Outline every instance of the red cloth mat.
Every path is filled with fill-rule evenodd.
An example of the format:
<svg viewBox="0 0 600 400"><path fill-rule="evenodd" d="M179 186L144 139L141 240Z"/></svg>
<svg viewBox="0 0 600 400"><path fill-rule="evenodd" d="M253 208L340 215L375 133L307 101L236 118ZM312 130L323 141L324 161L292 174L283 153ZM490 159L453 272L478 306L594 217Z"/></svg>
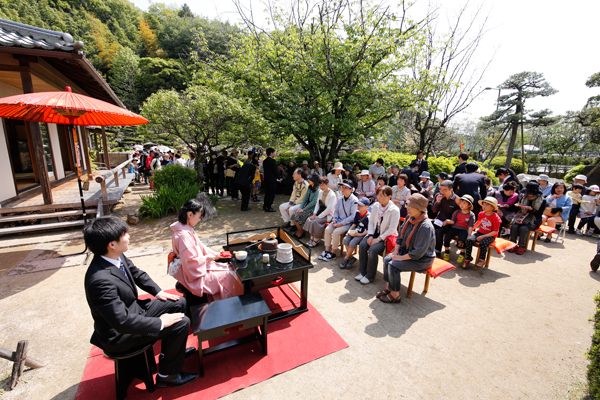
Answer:
<svg viewBox="0 0 600 400"><path fill-rule="evenodd" d="M219 352L204 357L205 376L181 388L156 388L154 393L146 392L143 382L136 380L129 386L128 399L207 399L216 399L238 390L242 389L347 347L348 345L317 311L309 304L308 311L292 317L282 319L268 324L268 356L263 356L259 341L255 341ZM113 360L104 357L102 351L93 345L76 395L77 400L116 398ZM286 285L260 292L273 312L290 309L299 304L298 296ZM187 359L183 371L198 372L198 359L196 355ZM247 331L233 332L229 335L210 342L212 345L251 333L253 329ZM190 332L188 346L198 347L197 338ZM153 346L157 362L160 351L160 342ZM204 348L209 344L204 342Z"/></svg>

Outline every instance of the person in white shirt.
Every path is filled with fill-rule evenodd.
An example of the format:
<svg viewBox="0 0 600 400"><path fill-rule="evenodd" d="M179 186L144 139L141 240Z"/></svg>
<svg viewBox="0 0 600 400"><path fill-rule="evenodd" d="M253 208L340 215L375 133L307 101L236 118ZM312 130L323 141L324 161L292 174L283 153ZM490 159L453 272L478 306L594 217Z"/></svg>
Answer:
<svg viewBox="0 0 600 400"><path fill-rule="evenodd" d="M189 154L189 158L186 162L186 167L191 169L195 169L195 153L192 151L190 151Z"/></svg>
<svg viewBox="0 0 600 400"><path fill-rule="evenodd" d="M370 178L369 171L363 170L359 175L360 180L358 181L358 185L356 190L356 194L358 198L366 197L372 200L375 196L376 186L375 181Z"/></svg>
<svg viewBox="0 0 600 400"><path fill-rule="evenodd" d="M338 186L343 180L342 172L344 169L342 162L336 162L331 173L329 173L327 177L329 182L329 186L331 190L333 190L337 197L340 190Z"/></svg>
<svg viewBox="0 0 600 400"><path fill-rule="evenodd" d="M377 181L378 177L386 174L386 170L383 166L384 161L382 160L384 159L379 158L374 164L370 166L368 171L374 181Z"/></svg>
<svg viewBox="0 0 600 400"><path fill-rule="evenodd" d="M175 156L175 164L176 164L182 167L187 167L187 164L185 159L183 159L180 153L176 153Z"/></svg>
<svg viewBox="0 0 600 400"><path fill-rule="evenodd" d="M320 168L319 161L314 161L314 167L311 171L311 174L315 174L320 176L324 176L324 172L322 168Z"/></svg>

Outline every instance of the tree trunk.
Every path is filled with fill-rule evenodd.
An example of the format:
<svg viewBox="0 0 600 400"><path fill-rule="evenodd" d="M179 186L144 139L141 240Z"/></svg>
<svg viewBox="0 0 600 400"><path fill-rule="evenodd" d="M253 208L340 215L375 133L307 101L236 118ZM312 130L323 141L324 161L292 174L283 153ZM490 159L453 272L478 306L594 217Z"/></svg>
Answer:
<svg viewBox="0 0 600 400"><path fill-rule="evenodd" d="M204 177L203 160L205 156L204 154L199 152L198 149L202 149L202 145L196 142L194 152L196 156L194 164L194 169L196 170L197 174L197 182L199 183L203 183L204 181Z"/></svg>

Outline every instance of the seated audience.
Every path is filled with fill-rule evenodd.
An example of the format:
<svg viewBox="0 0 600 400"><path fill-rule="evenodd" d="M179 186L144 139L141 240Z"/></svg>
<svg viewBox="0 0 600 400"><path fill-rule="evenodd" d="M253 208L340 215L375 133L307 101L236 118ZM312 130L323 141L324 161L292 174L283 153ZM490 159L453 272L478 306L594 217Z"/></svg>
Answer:
<svg viewBox="0 0 600 400"><path fill-rule="evenodd" d="M388 185L388 178L385 176L381 176L377 179L376 186L376 190L384 186Z"/></svg>
<svg viewBox="0 0 600 400"><path fill-rule="evenodd" d="M436 197L434 202L432 205L432 212L436 214L434 222L434 227L436 230L436 246L435 244L436 253L441 256L441 251L444 235L453 227L445 222L453 217L452 216L458 208L457 202L458 196L453 191L453 182L450 180L445 180L440 185L440 192Z"/></svg>
<svg viewBox="0 0 600 400"><path fill-rule="evenodd" d="M431 180L430 181L430 176L429 172L425 171L423 172L422 172L419 178L420 178L420 183L421 189L420 194L421 194L426 198L428 199L428 203L432 201L433 189L433 184Z"/></svg>
<svg viewBox="0 0 600 400"><path fill-rule="evenodd" d="M577 178L575 178L574 183L571 187L567 192L567 196L571 198L573 203L569 217L568 225L569 229L568 229L567 233L574 234L576 233L575 228L575 222L580 210L580 204L584 195L588 189L581 183L579 183Z"/></svg>
<svg viewBox="0 0 600 400"><path fill-rule="evenodd" d="M346 165L345 167L344 165L344 170L343 175L345 180L350 180L355 190L357 188L358 184L358 179L355 175L350 165Z"/></svg>
<svg viewBox="0 0 600 400"><path fill-rule="evenodd" d="M571 198L566 195L566 188L565 184L561 182L558 182L551 187L551 194L545 198L547 204L542 217L543 223L547 223L548 226L554 228L557 223L563 223L568 221L568 217L573 203ZM544 242L548 243L551 241L552 233L549 233Z"/></svg>
<svg viewBox="0 0 600 400"><path fill-rule="evenodd" d="M501 189L497 192L495 197L498 201L498 209L497 213L501 218L501 226L505 231L499 236L504 236L510 234L510 225L515 214L519 209L516 205L519 196L517 192L518 183L514 181L509 181L501 187Z"/></svg>
<svg viewBox="0 0 600 400"><path fill-rule="evenodd" d="M397 238L394 250L384 258L383 267L383 279L386 283L386 288L375 295L379 300L385 303L397 303L401 301L400 292L401 284L400 273L404 271L424 271L430 268L435 256L434 242L435 243L433 226L427 217L427 210L428 200L419 194L414 194L407 200L408 210L408 217L404 222Z"/></svg>
<svg viewBox="0 0 600 400"><path fill-rule="evenodd" d="M472 233L476 218L472 211L473 207L473 198L469 195L464 195L459 199L458 204L460 209L454 212L451 219L446 220L446 224L451 225L451 229L446 233L444 241L445 253L444 251L443 258L445 261L449 261L450 257L450 246L451 240L455 237L457 237L457 246L461 251L457 261L460 264L464 262L465 258L465 244L467 239Z"/></svg>
<svg viewBox="0 0 600 400"><path fill-rule="evenodd" d="M378 262L378 254L385 250L387 240L392 240L396 237L400 216L399 209L391 200L393 192L389 186L383 186L377 194L377 198L378 202L373 203L369 220L368 234L364 237L359 246L359 274L354 278L364 284L368 284L375 278Z"/></svg>
<svg viewBox="0 0 600 400"><path fill-rule="evenodd" d="M346 255L339 267L342 269L351 267L357 259L352 256L354 252L363 239L368 233L368 226L370 213L368 209L371 202L366 198L358 199L357 207L357 211L355 214L353 222L343 240L343 244L346 248ZM355 229L356 233L349 233Z"/></svg>
<svg viewBox="0 0 600 400"><path fill-rule="evenodd" d="M398 177L396 186L392 187L393 193L392 198L392 202L400 209L400 213L401 217L405 217L407 214L407 210L405 206L406 202L411 195L411 190L407 186L408 177L404 174L400 174Z"/></svg>
<svg viewBox="0 0 600 400"><path fill-rule="evenodd" d="M511 181L517 182L517 184L519 183L517 179L517 176L515 172L510 168L506 168L502 167L503 168L498 168L496 171L495 176L501 179L502 180L502 184L500 186Z"/></svg>
<svg viewBox="0 0 600 400"><path fill-rule="evenodd" d="M537 180L541 187L542 188L543 196L547 198L547 197L551 195L552 184L549 184L549 176L544 174L540 174Z"/></svg>
<svg viewBox="0 0 600 400"><path fill-rule="evenodd" d="M354 189L349 181L345 181L340 184L342 194L338 199L334 210L334 214L325 231L324 241L325 245L325 249L317 259L327 261L331 261L336 259L336 254L340 239L350 228L357 210L357 205L358 199L353 194Z"/></svg>
<svg viewBox="0 0 600 400"><path fill-rule="evenodd" d="M328 178L320 176L318 181L320 190L318 194L317 203L310 218L307 219L303 227L303 230L308 231L311 236L306 245L311 248L317 246L324 235L325 229L328 223L333 217L337 200L337 197L334 191L330 189Z"/></svg>
<svg viewBox="0 0 600 400"><path fill-rule="evenodd" d="M290 219L294 224L297 230L295 237L299 239L303 238L305 234L303 227L307 219L312 215L316 205L320 191L318 183L319 179L319 175L313 174L308 179L309 187L303 200L300 206L290 217Z"/></svg>
<svg viewBox="0 0 600 400"><path fill-rule="evenodd" d="M580 220L576 231L578 235L584 235L591 236L594 232L595 229L594 220L595 215L598 208L600 188L596 185L593 185L588 188L588 193L582 196L582 199L580 203L580 210L578 216ZM587 224L587 232L582 231Z"/></svg>
<svg viewBox="0 0 600 400"><path fill-rule="evenodd" d="M328 180L330 189L338 196L339 189L338 185L343 179L342 172L345 170L341 162L336 162L332 170L332 172L327 175Z"/></svg>
<svg viewBox="0 0 600 400"><path fill-rule="evenodd" d="M368 197L372 202L375 196L376 186L375 182L370 178L369 171L363 170L358 176L360 179L356 191L356 195L359 199L363 197Z"/></svg>
<svg viewBox="0 0 600 400"><path fill-rule="evenodd" d="M315 174L320 176L324 176L324 172L320 165L319 161L314 161L313 168L311 171L311 174Z"/></svg>
<svg viewBox="0 0 600 400"><path fill-rule="evenodd" d="M479 214L478 222L480 223L478 230L467 238L466 245L466 252L465 263L463 264L463 268L467 268L469 263L474 260L471 255L473 245L476 241L479 242L480 252L480 257L476 264L477 267L484 267L486 262L486 258L489 245L493 243L498 234L500 229L501 219L496 213L498 207L496 198L486 197L485 199L479 201L482 208L482 210Z"/></svg>
<svg viewBox="0 0 600 400"><path fill-rule="evenodd" d="M384 175L386 174L386 170L384 166L383 167L384 162L382 158L378 158L374 164L370 166L368 172L373 181L376 181L379 176Z"/></svg>
<svg viewBox="0 0 600 400"><path fill-rule="evenodd" d="M292 176L294 182L291 195L288 202L282 203L279 208L284 223L281 227L285 228L289 226L294 226L294 223L290 221L290 217L300 208L305 196L309 185L306 180L306 176L301 168L296 168Z"/></svg>
<svg viewBox="0 0 600 400"><path fill-rule="evenodd" d="M516 205L520 209L513 218L511 229L511 235L510 239L513 243L518 241L518 247L508 250L511 252L515 252L520 255L524 253L527 238L531 231L534 231L541 225L543 213L546 208L546 200L543 198L541 188L537 181L529 181L519 201Z"/></svg>

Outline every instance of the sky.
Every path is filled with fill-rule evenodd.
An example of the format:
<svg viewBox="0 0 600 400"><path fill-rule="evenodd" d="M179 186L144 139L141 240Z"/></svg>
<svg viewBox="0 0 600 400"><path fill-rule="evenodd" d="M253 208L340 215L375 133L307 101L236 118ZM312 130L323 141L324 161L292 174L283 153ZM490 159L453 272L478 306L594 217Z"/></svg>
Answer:
<svg viewBox="0 0 600 400"><path fill-rule="evenodd" d="M537 110L548 108L556 115L581 109L589 97L600 94L600 88L589 89L584 83L594 72L600 72L600 52L596 51L596 41L600 35L600 25L597 20L600 13L600 0L573 0L569 1L547 0L505 0L499 1L469 0L469 8L474 9L480 5L489 16L487 24L488 29L473 61L474 65L482 65L494 57L482 83L482 87L497 87L513 74L525 71L542 72L547 82L559 92L550 97L529 99L526 103L526 109ZM187 3L193 13L210 18L235 23L239 21L235 7L231 0L165 0L169 4L181 5ZM496 109L497 89L483 92L469 108L459 115L459 119L474 120L492 113ZM439 3L440 22L451 16L468 0L445 0ZM415 17L424 13L429 3L423 0L417 0L413 10ZM147 11L149 0L132 0L137 7ZM266 8L261 1L252 1L254 11Z"/></svg>

